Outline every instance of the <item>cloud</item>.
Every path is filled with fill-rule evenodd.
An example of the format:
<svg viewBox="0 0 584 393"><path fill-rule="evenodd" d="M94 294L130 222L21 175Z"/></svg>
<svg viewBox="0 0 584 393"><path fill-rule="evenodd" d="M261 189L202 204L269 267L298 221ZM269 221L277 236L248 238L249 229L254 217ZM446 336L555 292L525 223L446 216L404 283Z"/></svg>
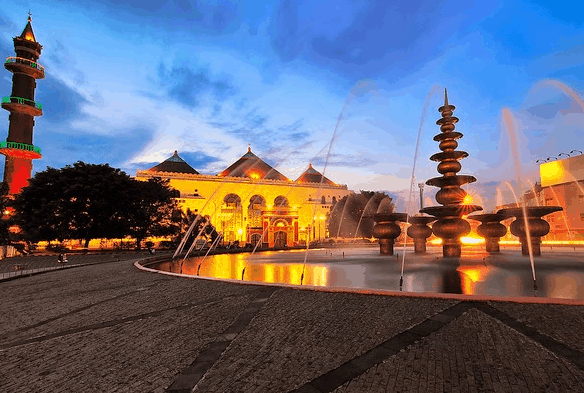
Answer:
<svg viewBox="0 0 584 393"><path fill-rule="evenodd" d="M45 79L37 81L37 90L35 100L43 106L43 120L63 126L73 120L80 120L86 117L82 110L83 106L90 103L87 99L76 90L70 87L60 79L49 74L47 74Z"/></svg>
<svg viewBox="0 0 584 393"><path fill-rule="evenodd" d="M313 165L318 165L337 166L346 167L369 167L376 163L376 162L367 157L364 157L360 155L353 155L332 153L329 157L322 156L316 157L312 160Z"/></svg>
<svg viewBox="0 0 584 393"><path fill-rule="evenodd" d="M237 90L229 81L226 77L218 78L213 76L208 68L202 67L194 67L187 65L174 65L168 71L164 63L160 63L157 72L159 83L166 91L170 99L175 101L192 110L201 106L206 99L221 103L231 98L236 94Z"/></svg>
<svg viewBox="0 0 584 393"><path fill-rule="evenodd" d="M202 151L196 151L194 152L184 152L180 154L183 159L190 165L198 171L200 171L199 168L204 168L214 163L218 163L222 161L222 157L211 156Z"/></svg>

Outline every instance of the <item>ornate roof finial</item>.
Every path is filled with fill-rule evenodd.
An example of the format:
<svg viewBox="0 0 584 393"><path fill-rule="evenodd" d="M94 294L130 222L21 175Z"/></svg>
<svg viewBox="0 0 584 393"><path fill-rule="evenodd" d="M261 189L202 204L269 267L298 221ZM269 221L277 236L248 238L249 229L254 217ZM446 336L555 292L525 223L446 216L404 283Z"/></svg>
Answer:
<svg viewBox="0 0 584 393"><path fill-rule="evenodd" d="M447 90L445 87L445 95L444 102L444 106L448 106L449 105L448 102Z"/></svg>
<svg viewBox="0 0 584 393"><path fill-rule="evenodd" d="M248 153L251 153L251 143L248 143Z"/></svg>
<svg viewBox="0 0 584 393"><path fill-rule="evenodd" d="M174 156L178 156L178 153L176 149L174 152Z"/></svg>
<svg viewBox="0 0 584 393"><path fill-rule="evenodd" d="M28 22L31 22L32 20L32 15L30 10L29 8L28 15Z"/></svg>

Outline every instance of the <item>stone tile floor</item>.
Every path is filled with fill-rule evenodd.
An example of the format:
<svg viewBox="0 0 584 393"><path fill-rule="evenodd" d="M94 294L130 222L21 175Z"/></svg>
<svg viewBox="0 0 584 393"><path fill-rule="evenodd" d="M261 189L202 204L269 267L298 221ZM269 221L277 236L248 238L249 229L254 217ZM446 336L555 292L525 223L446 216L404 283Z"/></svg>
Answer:
<svg viewBox="0 0 584 393"><path fill-rule="evenodd" d="M132 264L145 255L123 254L120 261L106 256L88 257L83 266L0 282L0 392L402 392L584 392L584 344L581 328L584 317L584 305L538 304L450 299L316 291L168 276L139 270Z"/></svg>

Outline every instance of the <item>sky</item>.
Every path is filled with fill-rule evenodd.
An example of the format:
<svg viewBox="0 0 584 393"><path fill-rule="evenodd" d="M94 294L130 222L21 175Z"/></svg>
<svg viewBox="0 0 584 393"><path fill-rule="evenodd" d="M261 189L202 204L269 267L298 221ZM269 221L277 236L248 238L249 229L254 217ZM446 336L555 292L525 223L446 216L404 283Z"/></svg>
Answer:
<svg viewBox="0 0 584 393"><path fill-rule="evenodd" d="M512 187L517 194L539 179L537 160L553 159L561 153L584 151L584 105L580 98L584 90L584 23L576 1L356 1L143 1L131 0L25 1L3 0L0 6L0 52L6 57L14 55L12 38L22 32L30 8L36 40L44 46L38 63L45 66L46 78L37 81L35 100L43 106L44 115L35 119L34 144L42 149L43 158L33 162L33 172L78 162L107 163L131 175L160 163L175 151L201 174L218 174L243 155L250 144L253 152L291 179L296 179L311 162L318 171L353 190L384 190L395 197L399 211L419 205L417 183L439 175L429 156L440 151L433 138L438 132L439 107L444 103L444 87L459 119L455 129L465 134L458 146L470 155L461 161L463 174L472 174L478 181L463 187L488 211L497 204L513 202ZM11 94L11 73L1 69L0 88L3 97ZM435 187L425 186L425 205L434 205ZM511 139L518 140L516 151L520 171L516 171ZM8 111L1 111L0 122L8 133ZM513 121L504 121L505 110Z"/></svg>

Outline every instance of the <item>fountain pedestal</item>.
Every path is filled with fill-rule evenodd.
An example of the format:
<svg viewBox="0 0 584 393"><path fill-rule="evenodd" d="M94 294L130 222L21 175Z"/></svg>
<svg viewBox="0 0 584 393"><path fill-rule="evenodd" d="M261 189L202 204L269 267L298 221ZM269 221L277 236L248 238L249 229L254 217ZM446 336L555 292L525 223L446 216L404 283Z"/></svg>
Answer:
<svg viewBox="0 0 584 393"><path fill-rule="evenodd" d="M507 228L499 222L506 218L504 215L496 213L487 213L485 214L481 214L468 216L469 219L477 220L481 222L477 229L477 233L485 239L486 251L490 253L500 253L499 241L507 232Z"/></svg>
<svg viewBox="0 0 584 393"><path fill-rule="evenodd" d="M407 230L407 235L414 239L414 252L417 254L422 254L426 253L426 239L432 235L432 229L426 225L436 220L434 217L422 216L414 216L410 217L408 221L412 224Z"/></svg>
<svg viewBox="0 0 584 393"><path fill-rule="evenodd" d="M564 210L560 206L528 206L524 208L515 208L501 209L497 213L502 215L506 218L512 217L516 218L510 226L511 233L519 238L522 246L522 255L529 255L529 243L527 239L527 234L529 234L533 256L541 256L541 238L549 233L550 229L550 225L540 217L554 212ZM525 224L525 217L527 218L528 231L526 231ZM525 209L525 214L523 209Z"/></svg>
<svg viewBox="0 0 584 393"><path fill-rule="evenodd" d="M393 255L393 248L395 239L401 234L401 227L395 222L398 221L406 222L407 217L406 213L375 213L372 217L376 224L373 228L373 236L378 239L380 246L380 254L387 255Z"/></svg>

